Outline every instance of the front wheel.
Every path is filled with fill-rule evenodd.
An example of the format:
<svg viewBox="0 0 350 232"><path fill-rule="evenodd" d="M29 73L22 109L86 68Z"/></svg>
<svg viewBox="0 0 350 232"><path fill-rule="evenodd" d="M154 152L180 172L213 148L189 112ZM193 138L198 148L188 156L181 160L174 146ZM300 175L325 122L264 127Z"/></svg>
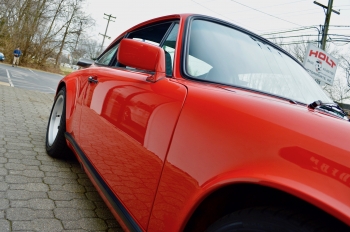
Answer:
<svg viewBox="0 0 350 232"><path fill-rule="evenodd" d="M66 110L66 91L64 87L60 89L60 90L56 96L51 112L50 117L48 123L46 135L46 150L48 155L54 158L59 158L61 159L70 157L71 152L67 145L64 134L66 130L66 116L65 118Z"/></svg>
<svg viewBox="0 0 350 232"><path fill-rule="evenodd" d="M217 221L207 229L207 232L317 232L332 232L336 231L338 232L349 231L347 227L334 222L329 222L324 218L318 218L305 212L301 212L286 210L284 209L272 208L266 207L268 208L254 208L244 209L225 216Z"/></svg>

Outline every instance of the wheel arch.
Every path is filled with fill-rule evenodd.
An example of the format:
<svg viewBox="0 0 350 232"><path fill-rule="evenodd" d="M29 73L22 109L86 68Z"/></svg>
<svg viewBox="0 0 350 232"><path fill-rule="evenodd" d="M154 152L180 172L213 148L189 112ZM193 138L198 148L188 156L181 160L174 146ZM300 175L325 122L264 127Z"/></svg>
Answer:
<svg viewBox="0 0 350 232"><path fill-rule="evenodd" d="M64 81L60 81L57 87L55 95L56 94L57 95L60 90L67 85L65 83Z"/></svg>
<svg viewBox="0 0 350 232"><path fill-rule="evenodd" d="M70 122L75 108L77 96L77 82L76 78L71 78L65 77L58 85L56 93L57 94L59 90L63 88L64 86L66 89L66 120L67 122L66 127L67 125L66 131L69 132L71 131L71 124Z"/></svg>
<svg viewBox="0 0 350 232"><path fill-rule="evenodd" d="M189 218L184 228L184 231L203 231L220 218L235 211L253 207L274 207L301 210L312 214L325 220L328 220L335 224L339 224L339 226L345 226L342 222L332 216L323 210L304 200L284 191L269 186L252 183L237 183L223 186L209 193L197 206Z"/></svg>

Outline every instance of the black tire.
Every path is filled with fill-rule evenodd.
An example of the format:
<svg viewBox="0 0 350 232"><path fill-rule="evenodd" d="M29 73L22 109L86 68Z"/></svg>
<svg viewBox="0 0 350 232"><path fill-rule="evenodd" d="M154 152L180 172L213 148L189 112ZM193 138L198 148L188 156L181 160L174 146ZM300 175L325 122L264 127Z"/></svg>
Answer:
<svg viewBox="0 0 350 232"><path fill-rule="evenodd" d="M54 158L62 159L66 159L72 157L72 151L68 148L64 134L66 131L66 90L63 86L59 91L55 98L55 99L50 115L47 127L46 138L46 150L48 155Z"/></svg>
<svg viewBox="0 0 350 232"><path fill-rule="evenodd" d="M315 216L292 211L274 208L250 208L238 211L237 211L222 218L217 221L208 228L207 232L258 232L331 232L349 231L349 228L339 223L332 220L328 222L323 218L312 217Z"/></svg>

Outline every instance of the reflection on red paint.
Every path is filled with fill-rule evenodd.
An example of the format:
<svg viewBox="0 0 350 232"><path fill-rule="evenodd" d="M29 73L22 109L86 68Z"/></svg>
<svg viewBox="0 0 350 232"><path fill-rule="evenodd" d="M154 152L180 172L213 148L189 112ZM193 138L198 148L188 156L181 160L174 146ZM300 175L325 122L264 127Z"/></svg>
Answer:
<svg viewBox="0 0 350 232"><path fill-rule="evenodd" d="M178 215L179 211L180 212L186 211L186 206L188 202L188 197L198 192L199 188L199 183L191 176L187 173L175 166L166 161L162 177L158 190L156 198L156 203L152 211L152 219L149 226L148 231L173 231L173 228L167 228L167 226L174 227L181 225L182 218L185 216L185 213Z"/></svg>
<svg viewBox="0 0 350 232"><path fill-rule="evenodd" d="M82 136L81 146L96 169L110 188L118 197L142 226L146 227L148 222L149 216L162 166L162 161L153 153L144 148L137 142L106 120L101 120L100 115L84 106L82 110L84 115L83 124L81 128ZM99 134L99 136L94 135Z"/></svg>
<svg viewBox="0 0 350 232"><path fill-rule="evenodd" d="M126 132L140 143L144 142L148 121L155 109L159 106L173 101L173 100L165 96L153 93L150 89L135 87L131 85L121 85L110 89L105 98L110 100L104 102L101 114L100 115L117 127Z"/></svg>
<svg viewBox="0 0 350 232"><path fill-rule="evenodd" d="M79 129L81 138L79 144L82 150L107 184L142 228L147 228L165 157L176 122L181 109L186 92L185 88L181 85L165 79L152 83L146 81L146 74L116 69L99 69L92 75L98 77L98 84L90 83L87 87L82 108L81 125Z"/></svg>
<svg viewBox="0 0 350 232"><path fill-rule="evenodd" d="M280 152L280 156L287 160L292 162L305 169L311 170L322 174L332 178L350 187L350 168L348 167L328 159L324 157L299 147L290 147L286 148L282 148Z"/></svg>

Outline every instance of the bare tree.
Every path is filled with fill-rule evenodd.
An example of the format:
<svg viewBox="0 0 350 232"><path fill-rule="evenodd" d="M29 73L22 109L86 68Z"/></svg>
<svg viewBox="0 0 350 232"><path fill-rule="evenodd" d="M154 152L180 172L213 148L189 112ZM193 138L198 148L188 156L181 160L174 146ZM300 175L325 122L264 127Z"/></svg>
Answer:
<svg viewBox="0 0 350 232"><path fill-rule="evenodd" d="M98 56L100 52L100 47L97 41L95 40L90 39L86 39L82 41L82 45L85 49L85 53L83 57L85 58L92 59L96 59Z"/></svg>
<svg viewBox="0 0 350 232"><path fill-rule="evenodd" d="M333 86L325 86L324 89L331 97L334 101L341 103L345 101L350 100L350 89L349 76L350 64L348 60L341 53L339 49L333 49L333 51L331 51L331 55L338 59L338 71L341 75L336 76L334 81Z"/></svg>
<svg viewBox="0 0 350 232"><path fill-rule="evenodd" d="M84 29L93 24L92 19L83 12L81 10L85 0L0 0L0 49L10 58L15 47L20 46L23 54L20 62L40 66L45 66L47 58L54 58L56 66L58 68L59 58L64 50L74 51L71 48L78 45L79 37L84 35Z"/></svg>
<svg viewBox="0 0 350 232"><path fill-rule="evenodd" d="M330 96L333 100L337 102L342 103L347 100L350 100L350 89L347 85L343 78L336 78L334 81L333 86L328 86L330 85L325 86L324 89Z"/></svg>
<svg viewBox="0 0 350 232"><path fill-rule="evenodd" d="M343 63L341 63L341 67L345 70L347 82L348 87L350 88L350 61L349 61L350 59L349 58L345 58L343 55L342 58Z"/></svg>
<svg viewBox="0 0 350 232"><path fill-rule="evenodd" d="M90 16L85 15L85 13L80 10L85 0L66 0L69 1L66 10L65 14L67 19L64 26L65 27L63 33L61 41L58 52L56 56L56 61L55 65L57 68L60 57L65 46L66 46L71 52L75 50L80 36L84 29L85 28L90 26L94 24L94 23Z"/></svg>

